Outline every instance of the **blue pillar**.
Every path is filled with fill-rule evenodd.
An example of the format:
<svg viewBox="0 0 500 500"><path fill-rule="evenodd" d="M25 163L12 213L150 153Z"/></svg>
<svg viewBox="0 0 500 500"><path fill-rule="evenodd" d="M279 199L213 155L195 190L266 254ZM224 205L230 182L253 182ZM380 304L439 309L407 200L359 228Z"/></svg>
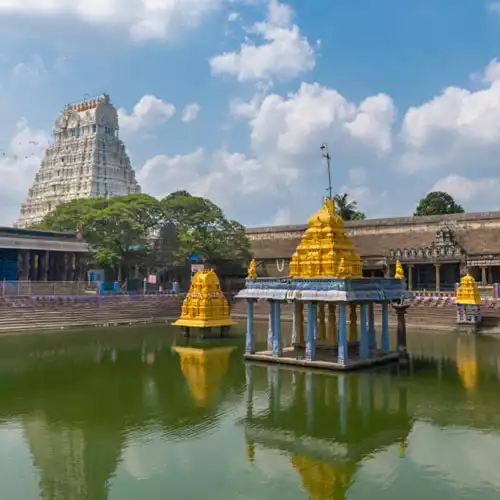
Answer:
<svg viewBox="0 0 500 500"><path fill-rule="evenodd" d="M311 301L308 305L307 337L306 340L306 360L312 361L315 360L316 350L316 344L317 326L316 322L317 318L317 304L312 302Z"/></svg>
<svg viewBox="0 0 500 500"><path fill-rule="evenodd" d="M346 303L339 303L338 332L338 364L345 364L348 359L347 327L346 326L347 311L347 307Z"/></svg>
<svg viewBox="0 0 500 500"><path fill-rule="evenodd" d="M292 347L297 341L297 317L298 303L295 299L292 304Z"/></svg>
<svg viewBox="0 0 500 500"><path fill-rule="evenodd" d="M273 337L274 319L273 321L274 313L274 301L270 300L268 300L268 305L269 309L268 316L268 328L267 345L267 349L268 351L272 351L273 347Z"/></svg>
<svg viewBox="0 0 500 500"><path fill-rule="evenodd" d="M382 331L381 346L383 354L388 354L390 350L389 339L388 311L388 303L385 301L382 305Z"/></svg>
<svg viewBox="0 0 500 500"><path fill-rule="evenodd" d="M247 322L246 341L245 354L251 354L255 353L255 349L254 326L254 303L252 299L247 299Z"/></svg>
<svg viewBox="0 0 500 500"><path fill-rule="evenodd" d="M377 344L375 326L374 302L368 304L368 325L369 345L369 349L377 349Z"/></svg>
<svg viewBox="0 0 500 500"><path fill-rule="evenodd" d="M277 357L282 356L283 352L283 344L281 336L281 326L280 305L280 301L274 301L274 310L273 319L274 323L273 334L273 344L272 348L273 352L273 356Z"/></svg>
<svg viewBox="0 0 500 500"><path fill-rule="evenodd" d="M367 310L368 308L366 304L361 304L360 319L360 333L359 354L360 358L364 358L365 359L369 357L369 342L367 326Z"/></svg>

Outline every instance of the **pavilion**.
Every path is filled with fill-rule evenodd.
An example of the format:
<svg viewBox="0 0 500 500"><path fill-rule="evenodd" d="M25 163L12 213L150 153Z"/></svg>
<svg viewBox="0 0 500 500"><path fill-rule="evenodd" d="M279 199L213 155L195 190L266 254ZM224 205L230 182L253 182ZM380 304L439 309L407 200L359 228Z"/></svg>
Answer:
<svg viewBox="0 0 500 500"><path fill-rule="evenodd" d="M391 278L363 278L361 261L344 229L344 221L335 212L333 199L326 197L322 208L309 219L308 227L291 259L289 278L257 278L254 260L250 265L245 287L235 298L247 300L247 330L245 358L254 360L320 368L345 370L360 368L397 359L399 354L390 347L388 312L390 303L402 303L414 295L407 291L406 280L399 277ZM253 320L254 304L255 300L267 300L269 305L269 320L267 350L256 352ZM283 302L293 302L293 316L292 345L285 348L281 330L280 309ZM374 307L378 303L382 311L380 336L376 331ZM304 304L307 309L307 322L304 321ZM404 309L399 315L404 322Z"/></svg>

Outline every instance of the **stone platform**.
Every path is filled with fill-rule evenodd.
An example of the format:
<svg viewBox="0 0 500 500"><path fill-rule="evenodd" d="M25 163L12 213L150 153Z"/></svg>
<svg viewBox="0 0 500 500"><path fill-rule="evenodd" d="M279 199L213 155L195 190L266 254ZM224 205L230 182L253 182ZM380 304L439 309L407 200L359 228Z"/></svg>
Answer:
<svg viewBox="0 0 500 500"><path fill-rule="evenodd" d="M305 346L302 350L295 347L287 347L283 349L282 356L273 356L272 350L260 351L253 354L246 353L244 356L245 360L266 363L275 363L283 365L294 366L316 369L334 371L349 371L362 369L372 366L396 362L399 356L397 352L391 352L384 354L378 350L373 350L368 358L362 358L357 355L357 346L350 346L348 359L343 363L338 363L338 350L330 348L326 349L317 349L315 360L307 360L304 355L305 351Z"/></svg>

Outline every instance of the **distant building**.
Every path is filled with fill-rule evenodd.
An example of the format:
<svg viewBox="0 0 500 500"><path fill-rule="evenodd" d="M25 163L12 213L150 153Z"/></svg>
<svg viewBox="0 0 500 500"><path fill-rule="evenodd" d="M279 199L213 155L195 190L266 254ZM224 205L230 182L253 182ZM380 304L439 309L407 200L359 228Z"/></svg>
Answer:
<svg viewBox="0 0 500 500"><path fill-rule="evenodd" d="M53 210L58 204L77 198L102 197L124 195L141 192L123 142L119 138L118 114L107 94L101 97L66 106L56 121L53 132L53 142L47 150L26 200L21 206L20 216L16 227L27 227L40 222L46 214Z"/></svg>
<svg viewBox="0 0 500 500"><path fill-rule="evenodd" d="M467 270L484 286L500 282L500 212L473 213L453 214L435 216L379 219L345 222L345 229L361 257L364 276L371 277L394 277L396 260L401 261L410 289L451 290ZM251 252L257 263L257 271L260 277L288 277L290 260L307 226L303 225L254 228L247 228Z"/></svg>

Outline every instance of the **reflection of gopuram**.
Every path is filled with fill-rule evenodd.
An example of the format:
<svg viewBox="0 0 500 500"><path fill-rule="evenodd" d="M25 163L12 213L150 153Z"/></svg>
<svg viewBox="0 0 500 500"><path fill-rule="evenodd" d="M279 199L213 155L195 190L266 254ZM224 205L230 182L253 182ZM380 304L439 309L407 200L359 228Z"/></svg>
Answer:
<svg viewBox="0 0 500 500"><path fill-rule="evenodd" d="M183 303L182 308L181 317L173 324L185 328L187 335L190 328L199 328L209 331L214 327L221 327L221 336L228 327L235 324L230 318L230 312L228 303L221 289L219 279L212 269L198 271L193 278L189 291Z"/></svg>
<svg viewBox="0 0 500 500"><path fill-rule="evenodd" d="M408 411L406 388L392 384L389 373L376 376L365 374L357 375L319 376L309 372L300 372L272 367L267 368L267 381L265 368L247 365L247 413L244 421L247 450L252 451L248 459L259 460L259 446L289 453L291 465L301 476L303 487L308 493L311 500L345 499L360 463L367 457L395 444L395 453L399 453L400 443L406 443L411 427L411 416ZM253 400L257 396L261 399L266 394L268 398L268 408L254 415ZM293 387L292 394L282 393L284 387Z"/></svg>
<svg viewBox="0 0 500 500"><path fill-rule="evenodd" d="M220 382L228 368L230 353L235 350L235 347L227 347L203 349L183 347L173 347L172 349L179 354L182 372L188 383L191 393L197 404L203 407L207 407L212 406L219 388Z"/></svg>
<svg viewBox="0 0 500 500"><path fill-rule="evenodd" d="M120 433L102 429L89 430L69 426L65 427L50 422L42 415L27 418L24 423L24 433L40 478L39 483L41 499L46 500L107 500L109 491L109 479L114 472L121 452L123 439Z"/></svg>
<svg viewBox="0 0 500 500"><path fill-rule="evenodd" d="M406 281L400 271L397 278L363 278L361 261L344 229L344 221L335 212L334 201L326 197L323 207L308 220L308 227L291 259L289 279L258 278L253 268L249 269L246 287L236 297L247 301L247 333L245 357L253 360L341 370L359 368L396 359L399 355L390 349L389 324L389 305L393 302L412 297L411 292L406 292ZM254 301L266 299L269 304L269 320L267 350L255 353L253 315ZM288 301L293 303L292 347L284 347L281 331L281 304ZM375 304L381 304L381 332L378 340L375 325ZM399 335L398 351L405 354L406 348L404 335ZM405 308L398 311L400 326L404 323ZM307 319L304 313L304 303L307 307ZM304 323L308 327L305 333ZM405 328L399 328L404 334Z"/></svg>

